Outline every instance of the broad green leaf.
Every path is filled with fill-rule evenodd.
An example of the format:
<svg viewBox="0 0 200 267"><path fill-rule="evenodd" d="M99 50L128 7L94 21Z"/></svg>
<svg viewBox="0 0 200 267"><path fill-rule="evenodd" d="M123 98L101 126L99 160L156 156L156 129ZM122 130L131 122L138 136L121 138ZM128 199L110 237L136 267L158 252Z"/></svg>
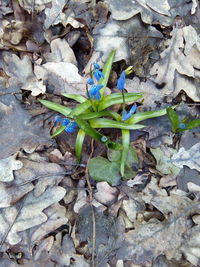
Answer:
<svg viewBox="0 0 200 267"><path fill-rule="evenodd" d="M81 129L79 129L76 139L75 152L78 162L80 162L82 149L83 144L85 136L85 132Z"/></svg>
<svg viewBox="0 0 200 267"><path fill-rule="evenodd" d="M96 140L104 144L108 147L112 149L121 149L121 145L114 142L110 141L110 139L105 136L101 134L90 126L88 122L78 117L75 117L75 120L79 127L80 128L87 134Z"/></svg>
<svg viewBox="0 0 200 267"><path fill-rule="evenodd" d="M182 132L183 131L192 129L196 127L200 126L200 119L197 119L193 120L189 122L186 124L186 128L182 129L178 129L177 132Z"/></svg>
<svg viewBox="0 0 200 267"><path fill-rule="evenodd" d="M67 98L75 100L80 103L83 103L88 100L84 97L80 95L76 94L71 94L63 93L62 95L66 97Z"/></svg>
<svg viewBox="0 0 200 267"><path fill-rule="evenodd" d="M104 110L106 111L94 112L88 113L79 115L80 118L86 120L97 118L105 116L108 116L113 118L118 121L121 121L121 116L116 112L112 111L108 111Z"/></svg>
<svg viewBox="0 0 200 267"><path fill-rule="evenodd" d="M76 116L83 113L89 108L91 107L91 102L88 100L84 102L80 104L79 104L71 111L70 116Z"/></svg>
<svg viewBox="0 0 200 267"><path fill-rule="evenodd" d="M98 107L98 111L104 110L105 109L110 106L117 104L122 104L123 102L122 94L120 92L120 96L117 92L116 94L112 94L107 96L99 103ZM125 103L135 101L143 97L144 96L140 93L124 93Z"/></svg>
<svg viewBox="0 0 200 267"><path fill-rule="evenodd" d="M150 111L137 113L135 114L128 120L125 122L128 123L132 124L148 119L158 117L165 115L166 115L167 112L166 109L167 108L155 111ZM171 107L174 108L175 108L175 106Z"/></svg>
<svg viewBox="0 0 200 267"><path fill-rule="evenodd" d="M108 149L107 152L107 158L110 160L108 161L115 162L119 163L121 159L121 155L122 151L118 150L116 150Z"/></svg>
<svg viewBox="0 0 200 267"><path fill-rule="evenodd" d="M99 181L105 181L109 183L110 185L114 186L118 185L121 177L120 178L119 170L120 172L119 166L117 163L113 162L109 162L106 158L100 157L95 157L90 160L88 165L90 177L91 176L94 180Z"/></svg>
<svg viewBox="0 0 200 267"><path fill-rule="evenodd" d="M50 101L39 99L38 100L39 102L50 109L58 112L66 116L68 116L72 110L69 108L64 106L57 103L52 102Z"/></svg>
<svg viewBox="0 0 200 267"><path fill-rule="evenodd" d="M179 118L176 112L177 111L175 111L170 107L168 107L167 110L167 114L172 126L172 131L175 132L176 132L177 128L178 130L179 122Z"/></svg>
<svg viewBox="0 0 200 267"><path fill-rule="evenodd" d="M123 178L124 174L125 164L127 157L129 149L130 137L130 131L128 130L123 130L121 131L122 133L122 143L123 147L121 159L120 171Z"/></svg>
<svg viewBox="0 0 200 267"><path fill-rule="evenodd" d="M52 135L51 138L53 138L59 135L65 130L66 126L62 125L61 126L60 125Z"/></svg>
<svg viewBox="0 0 200 267"><path fill-rule="evenodd" d="M99 84L104 86L100 91L102 96L104 93L104 91L108 81L110 74L110 70L111 72L112 65L116 52L115 50L112 50L109 55L103 68L104 79L101 79L99 82Z"/></svg>
<svg viewBox="0 0 200 267"><path fill-rule="evenodd" d="M135 124L127 124L122 122L116 121L110 119L102 118L96 118L98 119L93 119L89 120L90 124L92 128L116 128L129 130L132 129L132 130L136 129L140 129L146 127L145 125Z"/></svg>

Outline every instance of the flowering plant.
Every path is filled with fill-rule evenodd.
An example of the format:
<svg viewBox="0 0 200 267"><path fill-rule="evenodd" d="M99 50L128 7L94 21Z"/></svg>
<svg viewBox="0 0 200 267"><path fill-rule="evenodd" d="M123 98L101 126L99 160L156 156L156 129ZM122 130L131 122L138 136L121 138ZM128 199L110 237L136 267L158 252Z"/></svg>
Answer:
<svg viewBox="0 0 200 267"><path fill-rule="evenodd" d="M129 149L130 137L130 130L140 129L146 126L138 123L139 122L151 118L158 117L166 114L166 109L138 113L134 114L137 108L136 102L134 103L130 110L127 112L125 108L126 103L135 102L143 97L143 93L126 93L124 88L126 75L130 74L132 70L131 66L121 73L117 83L118 93L113 93L109 95L105 95L105 88L107 84L115 54L115 51L111 51L105 64L102 72L98 63L93 63L90 70L90 76L87 81L86 90L87 92L85 97L79 95L62 93L62 95L70 99L73 99L79 102L73 110L62 105L49 101L40 99L39 101L44 105L49 108L56 111L65 116L65 118L63 118L56 116L55 121L61 124L51 137L57 136L65 130L68 133L73 133L77 127L79 128L76 140L75 152L78 161L80 161L83 142L86 134L90 136L94 139L106 145L108 148L122 151L121 156L121 164L120 169L122 177L124 174L125 163ZM118 143L111 141L109 137L103 135L97 130L95 130L101 128L116 128L121 129L122 135L122 143ZM121 114L107 108L117 104L122 104L122 110Z"/></svg>

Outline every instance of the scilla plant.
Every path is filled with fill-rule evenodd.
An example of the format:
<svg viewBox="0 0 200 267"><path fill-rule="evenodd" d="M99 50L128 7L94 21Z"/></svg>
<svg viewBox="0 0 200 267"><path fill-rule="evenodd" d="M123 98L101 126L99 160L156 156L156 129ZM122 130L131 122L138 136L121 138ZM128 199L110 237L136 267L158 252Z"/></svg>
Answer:
<svg viewBox="0 0 200 267"><path fill-rule="evenodd" d="M55 121L61 124L51 137L55 137L62 133L64 130L69 133L73 133L77 127L78 133L76 139L75 151L78 162L81 160L81 153L84 140L86 134L98 141L104 144L107 148L115 150L121 150L121 159L120 170L122 177L124 174L125 164L129 150L130 136L130 130L142 129L146 125L138 124L139 122L147 119L161 116L166 114L166 109L138 113L134 114L137 107L134 102L144 97L142 93L126 93L124 87L126 75L130 74L132 71L131 66L122 72L118 80L117 85L119 92L108 95L105 95L105 90L109 77L115 55L115 51L111 51L105 64L102 71L101 71L98 63L93 63L90 70L90 75L86 85L86 97L80 95L63 93L62 95L70 99L76 100L78 103L74 109L69 108L60 104L40 99L39 101L48 108L58 112L66 117L56 116ZM118 143L110 140L110 138L100 133L97 129L101 129L102 128L116 128L121 129L122 137L122 142ZM112 110L111 107L117 104L122 104L122 112L118 113ZM125 105L128 103L134 103L130 110L127 112Z"/></svg>

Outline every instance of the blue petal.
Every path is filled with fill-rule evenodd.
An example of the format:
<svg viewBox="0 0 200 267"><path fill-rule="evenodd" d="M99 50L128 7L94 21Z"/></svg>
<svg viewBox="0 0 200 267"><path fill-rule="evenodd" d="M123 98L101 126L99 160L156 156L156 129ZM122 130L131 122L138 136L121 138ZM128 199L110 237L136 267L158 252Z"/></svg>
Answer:
<svg viewBox="0 0 200 267"><path fill-rule="evenodd" d="M100 65L97 63L93 63L93 65L96 70L99 69L100 69Z"/></svg>
<svg viewBox="0 0 200 267"><path fill-rule="evenodd" d="M62 123L65 127L66 126L70 123L70 120L67 118L63 118L65 119L62 119Z"/></svg>
<svg viewBox="0 0 200 267"><path fill-rule="evenodd" d="M126 113L128 112L124 110L122 113L122 120L125 121L129 119L132 115L130 112Z"/></svg>
<svg viewBox="0 0 200 267"><path fill-rule="evenodd" d="M95 85L91 87L89 94L90 94L90 98L93 99L100 100L101 96L99 91L102 87L103 89L103 85Z"/></svg>
<svg viewBox="0 0 200 267"><path fill-rule="evenodd" d="M73 133L74 132L76 127L78 126L76 122L71 122L69 126L65 128L65 131L68 133Z"/></svg>
<svg viewBox="0 0 200 267"><path fill-rule="evenodd" d="M104 78L104 75L100 70L96 69L93 74L94 74L95 77L98 82L101 78Z"/></svg>
<svg viewBox="0 0 200 267"><path fill-rule="evenodd" d="M93 85L94 84L94 80L91 78L90 77L87 81L87 82L89 85Z"/></svg>
<svg viewBox="0 0 200 267"><path fill-rule="evenodd" d="M120 90L124 90L124 87L126 75L124 71L123 71L120 76L117 83L117 88Z"/></svg>
<svg viewBox="0 0 200 267"><path fill-rule="evenodd" d="M186 127L187 126L183 123L179 123L178 128L181 129L185 129Z"/></svg>
<svg viewBox="0 0 200 267"><path fill-rule="evenodd" d="M57 115L56 117L55 115L54 121L60 123L62 122L62 120L61 116Z"/></svg>
<svg viewBox="0 0 200 267"><path fill-rule="evenodd" d="M131 108L129 112L132 114L134 114L137 108L137 104L135 103Z"/></svg>

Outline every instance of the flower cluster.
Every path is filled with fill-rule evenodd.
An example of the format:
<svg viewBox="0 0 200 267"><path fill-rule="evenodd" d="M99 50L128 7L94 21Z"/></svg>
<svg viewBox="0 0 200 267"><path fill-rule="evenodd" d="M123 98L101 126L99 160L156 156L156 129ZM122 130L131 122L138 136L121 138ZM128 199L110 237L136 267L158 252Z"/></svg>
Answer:
<svg viewBox="0 0 200 267"><path fill-rule="evenodd" d="M67 118L61 118L60 116L56 116L54 120L56 120L54 121L60 123L65 126L66 126L65 131L68 133L73 133L78 126L76 122L72 121L71 121Z"/></svg>
<svg viewBox="0 0 200 267"><path fill-rule="evenodd" d="M91 85L90 92L89 90L89 95L92 100L100 100L101 96L100 91L103 87L103 85L95 84L94 80L91 76L87 81L88 84ZM93 62L94 70L92 74L97 82L102 78L104 78L104 74L100 71L100 67L98 63L94 63Z"/></svg>

